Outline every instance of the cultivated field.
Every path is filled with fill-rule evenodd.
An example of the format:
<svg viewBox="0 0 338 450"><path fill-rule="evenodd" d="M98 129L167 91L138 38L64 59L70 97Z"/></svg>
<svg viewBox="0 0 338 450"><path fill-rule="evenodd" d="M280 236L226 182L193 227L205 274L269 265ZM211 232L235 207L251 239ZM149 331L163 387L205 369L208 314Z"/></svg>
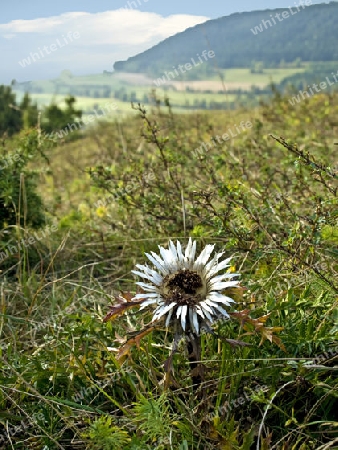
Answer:
<svg viewBox="0 0 338 450"><path fill-rule="evenodd" d="M208 80L187 80L175 78L164 84L155 83L158 77L151 78L143 74L119 73L109 73L97 75L81 76L73 76L65 74L56 80L45 80L32 82L27 86L33 99L42 107L48 105L53 100L62 104L65 95L72 94L78 99L78 105L85 113L102 104L107 98L116 100L120 111L130 110L130 101L147 103L152 90L156 89L160 97L169 96L173 107L175 111L203 109L213 109L213 103L223 104L223 109L227 108L224 103L242 104L249 100L247 95L253 87L263 89L268 87L273 82L277 84L290 75L303 72L306 66L302 68L264 69L263 73L251 73L250 69L236 69L220 70ZM23 95L23 85L19 90L17 86L15 91L19 97ZM233 89L244 91L240 95L232 94Z"/></svg>

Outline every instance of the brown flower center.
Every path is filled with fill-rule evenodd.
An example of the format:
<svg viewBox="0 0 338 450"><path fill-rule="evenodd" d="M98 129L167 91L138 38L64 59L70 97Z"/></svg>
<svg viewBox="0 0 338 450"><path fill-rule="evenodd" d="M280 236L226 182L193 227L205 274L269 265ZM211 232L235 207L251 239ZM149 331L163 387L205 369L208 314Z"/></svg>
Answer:
<svg viewBox="0 0 338 450"><path fill-rule="evenodd" d="M199 274L193 271L187 270L181 270L173 274L167 275L163 280L163 296L168 303L174 301L179 304L195 304L202 299L202 295L205 290L203 284L202 280Z"/></svg>

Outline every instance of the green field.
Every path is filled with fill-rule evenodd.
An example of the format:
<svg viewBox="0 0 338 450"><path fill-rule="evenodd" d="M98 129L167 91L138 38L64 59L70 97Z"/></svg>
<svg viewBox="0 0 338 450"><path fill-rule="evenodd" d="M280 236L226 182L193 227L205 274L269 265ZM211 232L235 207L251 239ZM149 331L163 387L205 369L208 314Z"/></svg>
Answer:
<svg viewBox="0 0 338 450"><path fill-rule="evenodd" d="M192 110L197 102L204 102L208 105L212 102L225 102L234 101L237 96L230 94L209 94L194 92L180 92L169 90L157 89L158 94L162 101L168 96L176 112L183 111L187 108ZM81 97L76 97L77 103L77 107L82 110L84 114L88 114L92 112L94 108L99 109L108 103L115 104L117 107L116 113L112 112L111 117L121 113L132 113L131 106L131 101L123 101L113 98L103 98ZM65 105L64 100L66 94L59 94L53 95L46 93L41 94L31 94L32 100L38 104L39 108L43 108L53 102L60 106L61 108ZM144 96L150 97L151 93L150 89L146 87L134 89L130 89L130 92L137 92L137 97L133 103L144 102ZM24 94L16 92L19 101ZM201 109L198 104L195 109Z"/></svg>
<svg viewBox="0 0 338 450"><path fill-rule="evenodd" d="M242 104L247 100L246 92L250 91L252 86L266 88L273 82L277 84L291 75L304 72L308 66L304 64L303 68L264 69L262 73L251 73L249 69L231 69L223 70L206 80L194 81L175 79L162 86L157 87L153 79L141 74L128 74L114 73L83 76L75 76L64 74L57 79L36 81L14 87L18 96L22 95L24 90L28 89L33 99L41 107L49 105L52 100L62 105L63 97L69 94L74 95L78 100L78 105L85 113L93 109L94 105L99 106L107 99L114 99L118 104L121 111L129 110L131 101L136 102L147 103L152 90L156 89L161 96L169 96L173 107L177 111L184 109L209 109L214 102L222 104L225 110L224 103ZM240 97L230 92L234 89L243 91ZM223 85L220 79L220 73L223 77Z"/></svg>
<svg viewBox="0 0 338 450"><path fill-rule="evenodd" d="M241 68L235 69L220 69L219 73L220 73L226 83L248 83L254 85L269 85L271 81L278 84L284 79L288 77L297 73L303 73L307 67L304 63L304 66L300 68L284 68L264 69L262 73L251 73L250 69ZM216 80L220 79L219 78L219 74L217 74L211 79Z"/></svg>

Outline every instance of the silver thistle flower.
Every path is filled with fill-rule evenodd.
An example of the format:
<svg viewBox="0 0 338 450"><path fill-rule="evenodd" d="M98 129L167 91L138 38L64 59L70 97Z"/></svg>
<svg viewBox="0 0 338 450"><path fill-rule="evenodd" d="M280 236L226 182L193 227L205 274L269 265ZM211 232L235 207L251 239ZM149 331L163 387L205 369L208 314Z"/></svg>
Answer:
<svg viewBox="0 0 338 450"><path fill-rule="evenodd" d="M136 282L145 291L136 295L134 299L144 299L141 304L140 310L152 304L156 306L153 316L152 323L166 317L165 326L173 326L176 332L188 334L192 332L199 336L201 328L205 327L208 331L215 321L223 318L228 320L229 316L223 306L228 306L235 301L222 293L225 289L239 286L239 280L231 280L240 274L227 273L217 274L230 266L231 257L219 262L224 252L217 253L211 260L211 254L214 249L214 245L207 245L196 259L196 242L190 238L184 254L179 240L176 246L170 240L168 249L159 246L160 256L153 252L145 254L152 264L153 268L143 265L136 265L138 270L131 271L148 282Z"/></svg>

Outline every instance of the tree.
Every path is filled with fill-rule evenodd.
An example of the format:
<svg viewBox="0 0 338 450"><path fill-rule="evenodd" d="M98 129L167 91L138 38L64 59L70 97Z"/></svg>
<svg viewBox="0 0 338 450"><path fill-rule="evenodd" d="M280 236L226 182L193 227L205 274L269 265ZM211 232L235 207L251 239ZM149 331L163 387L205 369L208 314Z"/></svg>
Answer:
<svg viewBox="0 0 338 450"><path fill-rule="evenodd" d="M2 85L0 88L0 134L6 133L10 136L18 132L23 128L27 129L37 125L39 111L36 103L33 103L31 98L27 92L25 93L21 103L18 103L16 99L16 94L13 92L11 87Z"/></svg>
<svg viewBox="0 0 338 450"><path fill-rule="evenodd" d="M0 158L0 229L15 225L38 228L44 225L46 221L42 199L38 193L37 182L38 172L28 168L29 164L34 158L38 159L42 152L40 145L39 135L37 129L24 131L16 137L16 151L13 153L5 147L1 149Z"/></svg>
<svg viewBox="0 0 338 450"><path fill-rule="evenodd" d="M13 135L21 130L23 124L22 113L19 107L16 102L16 95L12 91L11 86L0 85L0 134L7 133L9 135Z"/></svg>
<svg viewBox="0 0 338 450"><path fill-rule="evenodd" d="M36 103L32 103L32 100L28 93L25 93L25 94L20 104L20 109L22 113L23 117L23 125L24 129L31 128L37 125L39 111Z"/></svg>
<svg viewBox="0 0 338 450"><path fill-rule="evenodd" d="M296 58L293 64L295 68L299 68L302 67L302 60L299 56L298 58Z"/></svg>
<svg viewBox="0 0 338 450"><path fill-rule="evenodd" d="M264 73L264 63L261 61L252 61L251 66L251 70L250 68L251 73L256 74L260 74Z"/></svg>
<svg viewBox="0 0 338 450"><path fill-rule="evenodd" d="M66 109L61 109L57 104L53 103L45 110L43 123L42 124L42 129L47 133L51 133L55 131L61 130L75 123L78 118L79 120L82 116L82 111L75 109L75 105L76 99L72 96L68 96L65 100L66 105Z"/></svg>

